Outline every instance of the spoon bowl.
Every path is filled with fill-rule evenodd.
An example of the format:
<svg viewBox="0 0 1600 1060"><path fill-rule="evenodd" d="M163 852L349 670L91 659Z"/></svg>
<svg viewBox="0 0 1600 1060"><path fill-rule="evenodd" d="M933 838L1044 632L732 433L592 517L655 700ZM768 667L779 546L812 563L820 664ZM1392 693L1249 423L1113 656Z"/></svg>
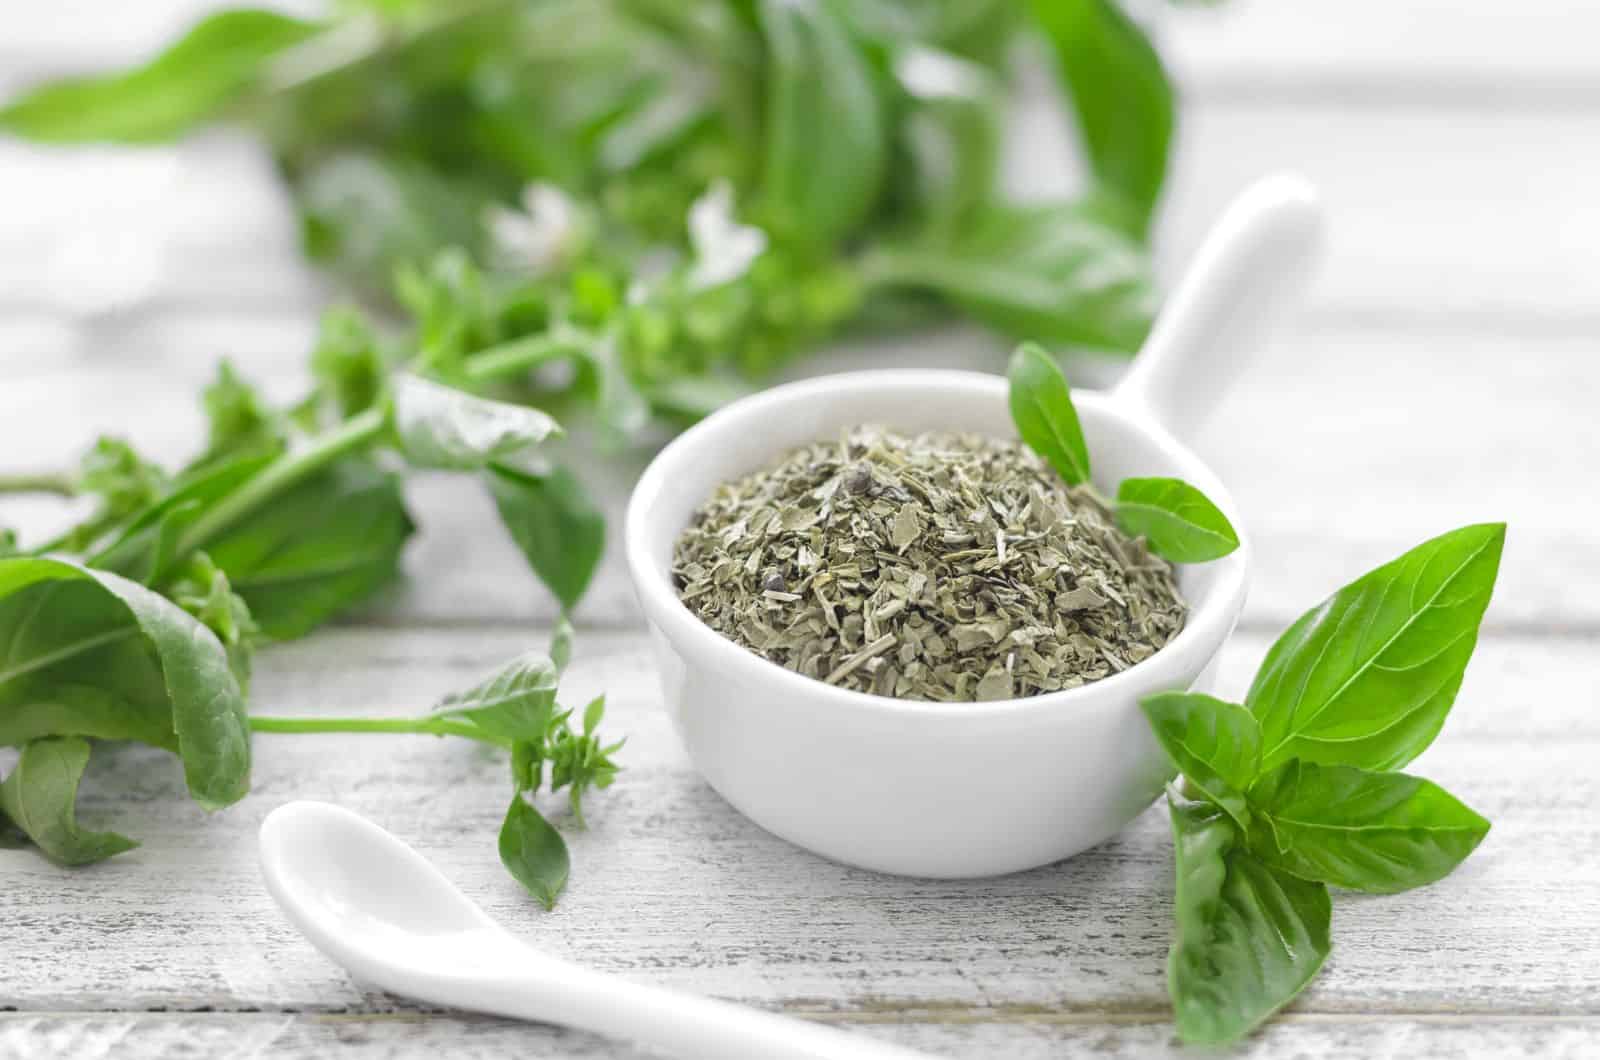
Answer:
<svg viewBox="0 0 1600 1060"><path fill-rule="evenodd" d="M1160 691L1210 688L1219 650L1236 623L1246 596L1251 552L1247 533L1238 551L1215 562L1179 568L1179 583L1190 609L1184 629L1153 656L1119 673L1068 691L997 702L947 703L899 700L834 687L771 663L706 627L679 599L670 574L676 538L719 484L746 475L785 452L866 422L906 431L961 430L1015 438L1003 376L947 371L873 371L830 376L773 388L726 406L667 445L644 472L630 500L624 537L630 572L648 625L669 712L694 765L728 801L770 832L837 861L896 874L941 877L997 875L1047 864L1086 849L1120 830L1157 796L1172 770L1137 706L1143 696ZM1320 212L1308 184L1280 175L1247 189L1219 222L1122 383L1109 393L1073 393L1094 464L1096 485L1110 493L1124 476L1176 476L1196 485L1241 529L1241 515L1222 482L1181 440L1198 426L1305 281L1319 245Z"/></svg>
<svg viewBox="0 0 1600 1060"><path fill-rule="evenodd" d="M291 922L320 950L360 979L388 991L429 1003L563 1025L644 1042L686 1057L731 1060L758 1056L775 1060L930 1060L924 1054L799 1020L632 982L542 954L507 933L418 852L371 821L347 809L321 802L297 801L277 807L262 824L258 846L267 889Z"/></svg>

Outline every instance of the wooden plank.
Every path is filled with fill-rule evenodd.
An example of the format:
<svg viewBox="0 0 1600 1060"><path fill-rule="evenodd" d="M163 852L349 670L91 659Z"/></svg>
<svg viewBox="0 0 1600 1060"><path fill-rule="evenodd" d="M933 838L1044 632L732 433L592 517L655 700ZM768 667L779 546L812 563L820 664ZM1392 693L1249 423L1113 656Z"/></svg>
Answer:
<svg viewBox="0 0 1600 1060"><path fill-rule="evenodd" d="M1596 454L1591 411L1600 404L1600 366L1588 337L1443 328L1417 332L1358 326L1334 329L1307 320L1264 354L1231 394L1196 444L1234 490L1256 544L1258 563L1247 623L1275 630L1355 575L1436 534L1471 521L1505 519L1512 524L1501 587L1489 621L1503 627L1594 625L1600 616L1600 496L1571 486L1589 479ZM141 347L125 359L105 352L12 381L0 393L0 419L26 443L0 455L0 473L69 464L99 431L123 434L162 459L175 460L193 449L203 432L195 391L213 371L210 342L223 336L218 318L204 317L167 358ZM418 478L411 492L421 529L408 554L409 583L362 618L392 624L548 619L552 603L528 574L477 484L444 475ZM999 368L1004 348L972 331L959 331L844 347L801 366L807 372L890 365ZM612 516L612 547L581 614L596 623L627 624L638 621L618 542L624 500L645 455L581 459L580 467ZM284 400L300 394L302 354L279 352L304 331L244 328L244 367L265 371L270 392ZM42 537L70 514L55 503L0 498L0 520ZM1101 364L1078 378L1109 375Z"/></svg>
<svg viewBox="0 0 1600 1060"><path fill-rule="evenodd" d="M98 754L86 783L80 818L142 838L140 850L85 870L59 870L26 851L0 851L0 916L10 927L0 1006L31 1010L140 1010L155 1007L327 1012L390 1011L405 1006L352 984L287 926L259 884L254 831L268 809L290 798L331 798L370 816L417 845L495 916L548 951L653 982L760 1003L869 1018L1008 1019L1024 1012L1061 1020L1119 1014L1155 1018L1165 1011L1163 962L1170 935L1170 841L1162 814L1154 809L1100 848L1056 866L990 881L900 880L838 866L793 848L744 820L694 775L669 728L642 636L592 633L581 638L567 690L574 702L604 688L614 729L628 734L624 778L590 804L591 830L574 836L574 882L554 914L541 914L499 866L492 841L507 794L505 762L460 742L410 737L259 737L253 796L210 818L185 799L176 765L167 754L132 748ZM1600 1016L1600 836L1593 819L1600 724L1589 705L1594 638L1492 637L1479 650L1451 726L1418 767L1494 820L1496 829L1468 865L1433 888L1385 899L1338 897L1335 957L1297 1012L1435 1017L1453 1013ZM259 665L255 710L269 714L416 709L545 637L537 628L335 632L269 653ZM1226 650L1223 689L1238 693L1267 646L1264 637L1240 636Z"/></svg>
<svg viewBox="0 0 1600 1060"><path fill-rule="evenodd" d="M1402 97L1449 103L1463 100L1474 105L1590 105L1600 96L1600 80L1590 44L1600 32L1600 11L1584 0L1526 0L1511 6L1484 0L1306 0L1288 5L1265 0L1232 0L1223 6L1187 5L1165 11L1160 18L1161 43L1181 78L1207 95L1276 95L1369 100L1383 105Z"/></svg>
<svg viewBox="0 0 1600 1060"><path fill-rule="evenodd" d="M659 1056L588 1035L485 1018L403 1013L374 1015L147 1013L0 1013L0 1054L41 1058L201 1056L319 1058L333 1054L352 1060L431 1058L444 1054L456 1060L498 1060L508 1056L594 1060ZM1600 1046L1600 1023L1589 1017L1544 1016L1521 1018L1473 1015L1360 1019L1289 1014L1228 1054L1243 1059L1287 1056L1356 1056L1377 1060L1450 1060L1469 1055L1548 1060L1587 1060ZM925 1016L907 1024L849 1018L828 1020L867 1035L943 1056L1018 1060L1052 1060L1072 1056L1181 1060L1195 1055L1175 1042L1165 1021L1141 1017L1061 1021L1042 1015L1023 1014L1000 1022L939 1021Z"/></svg>

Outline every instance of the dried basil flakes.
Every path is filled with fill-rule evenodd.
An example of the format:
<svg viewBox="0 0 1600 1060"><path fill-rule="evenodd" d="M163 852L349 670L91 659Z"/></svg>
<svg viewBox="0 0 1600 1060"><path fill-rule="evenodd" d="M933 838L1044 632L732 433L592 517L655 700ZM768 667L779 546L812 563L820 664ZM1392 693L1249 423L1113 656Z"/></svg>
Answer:
<svg viewBox="0 0 1600 1060"><path fill-rule="evenodd" d="M872 425L848 431L839 441L803 446L764 469L719 487L677 541L672 574L683 602L714 630L770 661L832 685L899 698L945 701L998 700L1072 688L1125 669L1153 654L1182 628L1186 610L1169 564L1117 528L1109 510L1085 487L1068 488L1038 456L1018 442L965 433L933 432L910 436Z"/></svg>

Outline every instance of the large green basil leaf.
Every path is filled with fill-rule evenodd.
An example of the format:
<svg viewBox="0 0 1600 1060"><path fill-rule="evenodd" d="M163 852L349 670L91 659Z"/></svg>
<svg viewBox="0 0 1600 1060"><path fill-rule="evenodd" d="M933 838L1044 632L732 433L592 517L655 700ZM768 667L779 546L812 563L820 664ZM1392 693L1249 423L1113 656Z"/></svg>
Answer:
<svg viewBox="0 0 1600 1060"><path fill-rule="evenodd" d="M147 64L125 72L59 81L42 87L0 109L0 129L36 140L66 142L108 141L147 142L169 140L219 115L257 82L272 57L323 30L323 25L264 10L241 9L217 13L198 22L188 33Z"/></svg>
<svg viewBox="0 0 1600 1060"><path fill-rule="evenodd" d="M1032 0L1032 8L1051 42L1062 82L1068 89L1085 149L1097 180L1127 205L1135 235L1144 238L1167 172L1174 121L1174 91L1157 54L1136 23L1125 15L1115 0Z"/></svg>
<svg viewBox="0 0 1600 1060"><path fill-rule="evenodd" d="M925 289L945 297L987 325L1016 338L1126 352L1137 351L1149 331L1157 301L1148 259L1142 248L1083 204L1048 203L1029 205L992 204L970 212L948 238L882 246L863 259L864 274L878 287Z"/></svg>
<svg viewBox="0 0 1600 1060"><path fill-rule="evenodd" d="M236 802L248 788L250 749L244 700L224 647L212 632L172 602L121 576L56 559L16 558L0 560L0 659L0 743L15 744L46 735L79 735L143 741L179 752L192 796L209 809Z"/></svg>
<svg viewBox="0 0 1600 1060"><path fill-rule="evenodd" d="M367 459L353 456L298 484L250 516L220 531L205 547L212 560L225 571L235 592L246 601L257 627L268 636L279 640L301 636L390 583L397 576L402 550L414 527L405 507L399 480Z"/></svg>
<svg viewBox="0 0 1600 1060"><path fill-rule="evenodd" d="M1245 700L1263 730L1263 771L1293 758L1379 770L1399 768L1426 748L1439 731L1458 690L1495 582L1504 540L1504 523L1464 527L1429 541L1347 585L1298 620L1273 644Z"/></svg>
<svg viewBox="0 0 1600 1060"><path fill-rule="evenodd" d="M24 745L18 761L0 787L0 810L10 823L23 832L46 857L62 866L86 865L135 848L139 843L117 833L83 831L76 822L75 805L79 783L90 756L90 744L82 737L64 736L36 739Z"/></svg>
<svg viewBox="0 0 1600 1060"><path fill-rule="evenodd" d="M766 219L786 242L818 249L826 248L852 232L880 196L887 167L888 149L883 106L874 72L862 50L824 0L761 0L758 13L767 47L765 143L760 191Z"/></svg>
<svg viewBox="0 0 1600 1060"><path fill-rule="evenodd" d="M1242 829L1250 825L1250 812L1245 796L1256 776L1260 749L1260 730L1253 716L1242 706L1197 693L1169 692L1146 696L1140 703L1155 735L1177 769L1214 804L1224 810Z"/></svg>
<svg viewBox="0 0 1600 1060"><path fill-rule="evenodd" d="M1490 823L1431 781L1399 773L1375 773L1348 766L1325 766L1294 760L1260 781L1250 796L1259 816L1271 827L1256 845L1258 857L1300 878L1371 893L1395 893L1432 883L1450 873L1473 851L1489 831Z"/></svg>
<svg viewBox="0 0 1600 1060"><path fill-rule="evenodd" d="M1013 421L1024 442L1047 461L1068 485L1084 483L1090 479L1090 459L1087 446L1065 376L1053 358L1037 344L1025 343L1014 352L1008 368L1008 402Z"/></svg>
<svg viewBox="0 0 1600 1060"><path fill-rule="evenodd" d="M568 878L571 858L561 834L518 792L513 797L499 835L499 853L504 866L547 910L552 909Z"/></svg>
<svg viewBox="0 0 1600 1060"><path fill-rule="evenodd" d="M566 610L574 607L585 591L603 555L605 538L605 517L585 495L577 478L565 468L558 468L545 475L534 476L491 465L486 477L504 525L540 580L551 589Z"/></svg>
<svg viewBox="0 0 1600 1060"><path fill-rule="evenodd" d="M1224 514L1196 487L1176 478L1128 478L1119 483L1115 507L1116 522L1126 534L1146 537L1152 551L1176 563L1200 563L1218 559L1239 547L1239 536Z"/></svg>
<svg viewBox="0 0 1600 1060"><path fill-rule="evenodd" d="M394 423L403 453L415 467L474 470L495 463L514 465L531 460L539 444L562 433L554 419L536 409L483 398L404 372L396 378L394 390Z"/></svg>
<svg viewBox="0 0 1600 1060"><path fill-rule="evenodd" d="M1175 908L1178 932L1169 959L1169 984L1179 1036L1192 1043L1225 1043L1241 1037L1296 996L1315 977L1330 951L1331 906L1326 887L1290 876L1262 862L1238 845L1236 828L1223 811L1205 804L1188 804L1169 799L1176 858L1177 886Z"/></svg>

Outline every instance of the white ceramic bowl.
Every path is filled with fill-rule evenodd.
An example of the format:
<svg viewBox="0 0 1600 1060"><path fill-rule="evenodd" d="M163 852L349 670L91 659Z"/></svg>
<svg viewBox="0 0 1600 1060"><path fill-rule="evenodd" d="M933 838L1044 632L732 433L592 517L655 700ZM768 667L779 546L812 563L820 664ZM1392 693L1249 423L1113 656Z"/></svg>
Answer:
<svg viewBox="0 0 1600 1060"><path fill-rule="evenodd" d="M778 387L734 403L698 424L662 450L640 479L629 505L624 547L651 636L667 707L693 764L730 803L772 833L835 860L890 873L943 877L992 875L1034 867L1072 855L1113 835L1156 797L1171 772L1137 705L1141 696L1169 689L1210 688L1219 651L1246 600L1250 544L1217 562L1180 568L1180 585L1191 609L1184 629L1155 655L1121 673L1069 691L998 702L949 704L900 700L839 689L770 663L709 629L679 601L669 573L674 543L695 509L723 482L751 472L789 450L865 422L911 431L961 429L1014 438L1003 377L953 371L876 371L831 376ZM1295 291L1309 269L1318 231L1316 203L1303 183L1280 177L1252 189L1226 217L1122 385L1113 393L1074 392L1100 487L1110 493L1124 476L1177 476L1199 487L1242 529L1239 513L1223 484L1164 424L1194 425L1236 371L1273 309Z"/></svg>

